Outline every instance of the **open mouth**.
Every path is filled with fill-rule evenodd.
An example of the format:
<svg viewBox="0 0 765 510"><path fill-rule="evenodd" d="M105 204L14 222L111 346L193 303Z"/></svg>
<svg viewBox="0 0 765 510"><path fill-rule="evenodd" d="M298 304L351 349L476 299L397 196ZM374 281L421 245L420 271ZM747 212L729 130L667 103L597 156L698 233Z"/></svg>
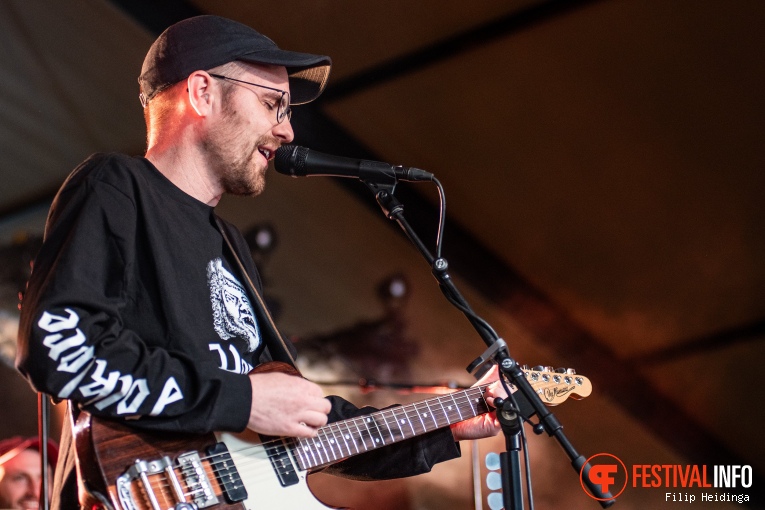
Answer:
<svg viewBox="0 0 765 510"><path fill-rule="evenodd" d="M263 157L268 161L269 161L273 158L275 151L265 148L258 148L258 150Z"/></svg>

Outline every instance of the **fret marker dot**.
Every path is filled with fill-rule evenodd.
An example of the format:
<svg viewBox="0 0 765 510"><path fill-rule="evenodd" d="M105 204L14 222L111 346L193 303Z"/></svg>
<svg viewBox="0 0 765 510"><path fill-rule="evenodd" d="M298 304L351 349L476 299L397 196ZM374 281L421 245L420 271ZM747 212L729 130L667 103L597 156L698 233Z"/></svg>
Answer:
<svg viewBox="0 0 765 510"><path fill-rule="evenodd" d="M379 437L378 439L377 437L375 440L376 443L379 443L380 441Z"/></svg>
<svg viewBox="0 0 765 510"><path fill-rule="evenodd" d="M424 413L423 416L424 417L428 418L426 417L428 417L428 413Z"/></svg>
<svg viewBox="0 0 765 510"><path fill-rule="evenodd" d="M335 444L335 440L334 439L330 439L330 444Z"/></svg>
<svg viewBox="0 0 765 510"><path fill-rule="evenodd" d="M401 419L400 422L401 424L405 424L405 420L403 419Z"/></svg>
<svg viewBox="0 0 765 510"><path fill-rule="evenodd" d="M448 410L452 410L452 406L448 406L447 410L448 408Z"/></svg>
<svg viewBox="0 0 765 510"><path fill-rule="evenodd" d="M345 437L345 439L350 439L350 435L348 434L346 434Z"/></svg>

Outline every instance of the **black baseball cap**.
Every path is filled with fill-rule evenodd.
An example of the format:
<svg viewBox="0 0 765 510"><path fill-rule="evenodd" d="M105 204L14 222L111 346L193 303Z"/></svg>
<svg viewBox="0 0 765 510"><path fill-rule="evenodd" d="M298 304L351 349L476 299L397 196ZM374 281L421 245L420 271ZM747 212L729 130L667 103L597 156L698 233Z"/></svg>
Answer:
<svg viewBox="0 0 765 510"><path fill-rule="evenodd" d="M291 104L296 105L307 103L317 98L323 90L327 82L331 67L331 59L325 56L281 50L273 41L248 26L223 17L211 15L202 15L183 20L167 28L152 45L145 58L139 78L141 103L145 106L157 93L185 79L194 71L211 69L236 60L258 64L286 66L289 77Z"/></svg>

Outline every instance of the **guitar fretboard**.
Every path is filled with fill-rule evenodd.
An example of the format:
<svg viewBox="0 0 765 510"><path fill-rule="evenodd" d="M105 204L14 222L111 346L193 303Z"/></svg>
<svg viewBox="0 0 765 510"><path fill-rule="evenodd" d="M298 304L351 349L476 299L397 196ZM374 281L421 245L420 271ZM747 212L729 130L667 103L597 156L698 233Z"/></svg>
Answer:
<svg viewBox="0 0 765 510"><path fill-rule="evenodd" d="M469 419L491 410L484 399L485 385L406 405L393 407L358 417L329 424L319 429L317 437L296 439L292 440L290 446L300 468L306 470L333 464L346 458L407 439Z"/></svg>

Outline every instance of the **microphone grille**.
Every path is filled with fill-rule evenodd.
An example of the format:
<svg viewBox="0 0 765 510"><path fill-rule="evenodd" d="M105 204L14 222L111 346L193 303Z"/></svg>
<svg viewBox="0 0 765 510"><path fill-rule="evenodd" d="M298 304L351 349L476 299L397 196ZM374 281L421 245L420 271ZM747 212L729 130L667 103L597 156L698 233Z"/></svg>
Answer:
<svg viewBox="0 0 765 510"><path fill-rule="evenodd" d="M306 171L305 164L308 152L307 148L295 145L288 145L279 146L276 152L274 159L274 167L277 172L295 177L300 176L304 176Z"/></svg>

